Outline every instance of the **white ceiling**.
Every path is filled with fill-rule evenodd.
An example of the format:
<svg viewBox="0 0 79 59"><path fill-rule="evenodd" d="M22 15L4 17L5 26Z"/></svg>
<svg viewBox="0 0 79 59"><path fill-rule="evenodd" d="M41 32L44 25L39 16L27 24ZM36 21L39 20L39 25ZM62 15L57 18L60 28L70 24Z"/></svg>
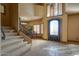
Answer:
<svg viewBox="0 0 79 59"><path fill-rule="evenodd" d="M67 3L66 6L66 12L69 13L79 13L79 3Z"/></svg>

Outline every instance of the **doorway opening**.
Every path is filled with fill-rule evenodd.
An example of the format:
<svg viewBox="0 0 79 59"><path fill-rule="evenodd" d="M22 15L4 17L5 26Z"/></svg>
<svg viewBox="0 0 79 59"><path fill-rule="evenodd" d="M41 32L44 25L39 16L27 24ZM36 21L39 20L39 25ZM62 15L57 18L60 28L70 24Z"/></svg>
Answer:
<svg viewBox="0 0 79 59"><path fill-rule="evenodd" d="M52 19L48 21L48 40L55 41L60 41L60 19Z"/></svg>

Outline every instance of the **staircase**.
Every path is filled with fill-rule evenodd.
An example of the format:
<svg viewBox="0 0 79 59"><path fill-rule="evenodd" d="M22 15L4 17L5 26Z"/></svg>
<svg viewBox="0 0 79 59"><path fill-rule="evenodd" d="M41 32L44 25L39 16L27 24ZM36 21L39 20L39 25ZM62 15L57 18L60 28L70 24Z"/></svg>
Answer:
<svg viewBox="0 0 79 59"><path fill-rule="evenodd" d="M30 43L29 45L27 41L24 42L23 40L25 39L21 36L16 34L18 33L13 29L9 27L3 27L3 31L4 31L6 38L5 36L5 40L1 40L1 55L4 56L19 56L23 55L29 51L31 47L31 45Z"/></svg>

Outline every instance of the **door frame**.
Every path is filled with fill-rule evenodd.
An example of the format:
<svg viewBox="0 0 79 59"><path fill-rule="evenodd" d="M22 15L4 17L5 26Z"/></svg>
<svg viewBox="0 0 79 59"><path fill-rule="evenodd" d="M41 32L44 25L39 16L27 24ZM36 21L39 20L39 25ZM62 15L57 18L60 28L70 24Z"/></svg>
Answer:
<svg viewBox="0 0 79 59"><path fill-rule="evenodd" d="M58 36L58 41L60 41L60 32L61 28L60 30L61 27L60 22L61 24L61 19L57 18L53 18L49 20L48 21L48 40L50 40L49 37L50 39L50 22L53 20L57 20L59 24L58 27L59 25ZM54 41L56 40L51 40L53 41Z"/></svg>

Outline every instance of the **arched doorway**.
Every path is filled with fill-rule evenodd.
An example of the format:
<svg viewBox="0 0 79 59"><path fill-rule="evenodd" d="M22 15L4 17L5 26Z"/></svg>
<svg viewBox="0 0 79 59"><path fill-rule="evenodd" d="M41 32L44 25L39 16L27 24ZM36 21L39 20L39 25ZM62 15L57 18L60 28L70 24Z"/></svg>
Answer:
<svg viewBox="0 0 79 59"><path fill-rule="evenodd" d="M48 21L48 40L55 41L60 41L60 19L52 19Z"/></svg>

